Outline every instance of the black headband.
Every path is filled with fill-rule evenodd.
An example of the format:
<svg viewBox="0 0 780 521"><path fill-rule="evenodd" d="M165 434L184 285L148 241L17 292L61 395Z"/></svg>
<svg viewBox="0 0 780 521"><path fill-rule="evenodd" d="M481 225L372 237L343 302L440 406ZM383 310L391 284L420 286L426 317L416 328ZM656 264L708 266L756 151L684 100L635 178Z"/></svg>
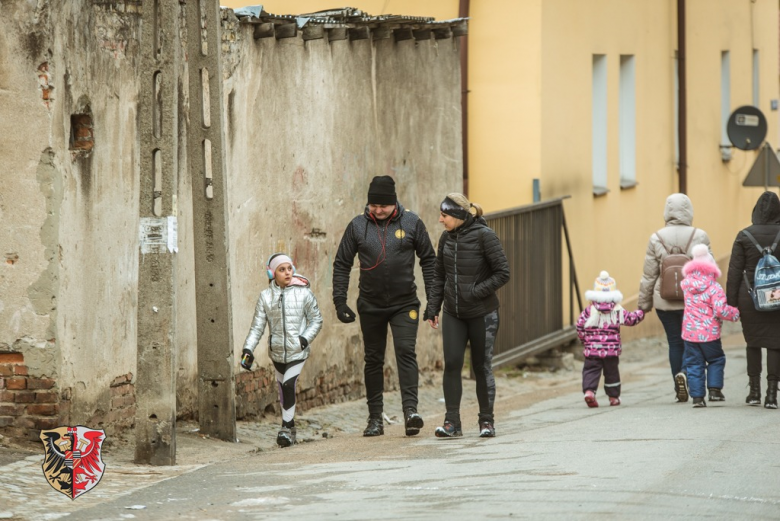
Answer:
<svg viewBox="0 0 780 521"><path fill-rule="evenodd" d="M469 210L465 209L459 205L454 201L448 197L445 197L441 204L440 209L441 213L454 217L461 220L465 221L470 213Z"/></svg>

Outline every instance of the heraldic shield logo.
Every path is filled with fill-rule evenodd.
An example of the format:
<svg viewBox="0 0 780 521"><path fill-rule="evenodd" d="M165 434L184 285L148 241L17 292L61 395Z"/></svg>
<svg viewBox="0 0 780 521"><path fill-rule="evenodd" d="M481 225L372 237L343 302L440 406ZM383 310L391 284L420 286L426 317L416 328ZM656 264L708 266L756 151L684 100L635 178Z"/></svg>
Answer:
<svg viewBox="0 0 780 521"><path fill-rule="evenodd" d="M64 426L49 430L41 430L40 437L44 445L44 460L42 467L44 475L50 485L56 490L73 500L97 486L105 470L105 465L102 460L102 444L105 439L105 432L101 430L94 430L82 426L70 427Z"/></svg>

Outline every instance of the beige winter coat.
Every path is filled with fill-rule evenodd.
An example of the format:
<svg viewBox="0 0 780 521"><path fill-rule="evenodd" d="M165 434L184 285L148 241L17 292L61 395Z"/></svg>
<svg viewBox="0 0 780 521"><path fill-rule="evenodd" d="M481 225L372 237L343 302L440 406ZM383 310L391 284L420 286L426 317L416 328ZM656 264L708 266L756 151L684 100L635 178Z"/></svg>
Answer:
<svg viewBox="0 0 780 521"><path fill-rule="evenodd" d="M684 306L684 301L670 301L660 298L660 269L663 259L667 256L667 252L661 244L658 237L659 234L667 248L671 249L675 246L684 249L695 229L692 225L693 217L693 209L691 201L685 194L671 194L667 199L664 213L665 227L652 234L649 239L644 262L643 274L640 285L638 308L644 311L648 311L654 308L661 310L682 310ZM689 247L687 254L691 256L691 249L698 244L705 244L710 249L710 239L704 230L696 229Z"/></svg>

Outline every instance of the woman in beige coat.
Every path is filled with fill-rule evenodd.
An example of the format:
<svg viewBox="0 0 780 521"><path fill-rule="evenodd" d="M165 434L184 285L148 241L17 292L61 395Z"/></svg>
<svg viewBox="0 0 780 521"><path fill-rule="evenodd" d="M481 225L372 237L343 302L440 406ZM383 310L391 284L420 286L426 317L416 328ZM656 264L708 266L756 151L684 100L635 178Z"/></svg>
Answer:
<svg viewBox="0 0 780 521"><path fill-rule="evenodd" d="M660 296L661 268L663 260L672 252L682 252L690 257L692 248L698 244L704 244L710 247L710 241L705 231L692 227L693 215L693 205L685 194L677 193L669 196L666 201L664 213L665 226L651 235L647 247L639 293L638 308L649 313L654 307L666 333L669 349L669 358L674 384L675 394L678 402L687 402L688 398L686 370L683 366L684 344L682 337L682 328L684 300L666 300Z"/></svg>

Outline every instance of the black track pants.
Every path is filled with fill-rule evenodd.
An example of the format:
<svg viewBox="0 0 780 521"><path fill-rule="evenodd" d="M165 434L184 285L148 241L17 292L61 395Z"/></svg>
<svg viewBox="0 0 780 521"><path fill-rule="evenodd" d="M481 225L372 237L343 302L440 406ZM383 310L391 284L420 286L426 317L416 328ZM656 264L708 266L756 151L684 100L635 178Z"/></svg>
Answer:
<svg viewBox="0 0 780 521"><path fill-rule="evenodd" d="M466 320L462 320L446 313L442 317L444 360L443 388L445 397L446 411L445 420L460 425L460 406L462 394L462 383L461 374L463 367L467 341L471 347L471 362L476 381L476 390L479 407L479 421L494 421L493 412L496 391L492 365L493 348L499 324L499 312L495 311L484 316Z"/></svg>
<svg viewBox="0 0 780 521"><path fill-rule="evenodd" d="M365 363L364 374L369 415L381 415L383 411L384 365L387 340L387 329L389 324L392 334L403 407L412 407L416 409L418 401L418 368L415 349L419 321L418 317L419 305L411 305L398 308L376 309L362 304L359 299L358 311L365 349Z"/></svg>

